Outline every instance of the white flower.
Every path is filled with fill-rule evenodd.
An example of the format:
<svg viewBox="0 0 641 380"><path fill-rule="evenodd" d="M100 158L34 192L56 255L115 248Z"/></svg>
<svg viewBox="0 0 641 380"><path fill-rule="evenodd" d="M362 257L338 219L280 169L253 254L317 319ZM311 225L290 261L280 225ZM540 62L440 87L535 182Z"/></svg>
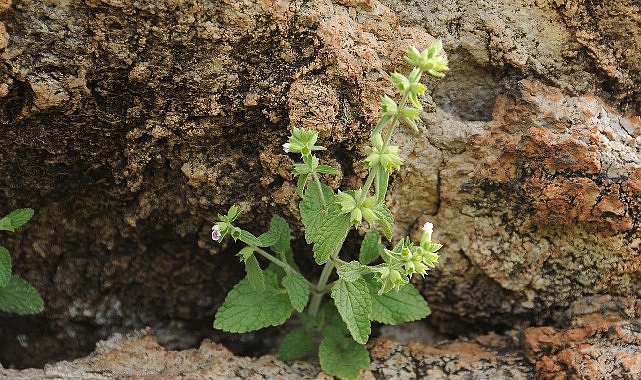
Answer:
<svg viewBox="0 0 641 380"><path fill-rule="evenodd" d="M218 241L220 239L221 235L220 227L217 224L212 227L212 238L214 241Z"/></svg>
<svg viewBox="0 0 641 380"><path fill-rule="evenodd" d="M423 231L424 231L430 235L430 237L433 231L433 224L430 222L426 222L423 227Z"/></svg>
<svg viewBox="0 0 641 380"><path fill-rule="evenodd" d="M290 149L290 143L284 143L283 145L282 143L283 150L287 153L289 153Z"/></svg>

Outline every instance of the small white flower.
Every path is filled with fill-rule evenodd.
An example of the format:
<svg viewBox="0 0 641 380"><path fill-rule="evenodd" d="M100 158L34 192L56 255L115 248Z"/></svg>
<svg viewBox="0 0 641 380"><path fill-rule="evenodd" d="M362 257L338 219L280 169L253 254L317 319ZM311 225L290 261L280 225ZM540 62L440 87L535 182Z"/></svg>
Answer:
<svg viewBox="0 0 641 380"><path fill-rule="evenodd" d="M212 227L212 238L214 241L218 241L220 239L221 235L220 227L217 224Z"/></svg>
<svg viewBox="0 0 641 380"><path fill-rule="evenodd" d="M423 231L431 235L433 231L433 224L430 222L426 222L423 227Z"/></svg>
<svg viewBox="0 0 641 380"><path fill-rule="evenodd" d="M284 143L283 145L282 143L283 150L287 153L289 153L290 149L290 143Z"/></svg>

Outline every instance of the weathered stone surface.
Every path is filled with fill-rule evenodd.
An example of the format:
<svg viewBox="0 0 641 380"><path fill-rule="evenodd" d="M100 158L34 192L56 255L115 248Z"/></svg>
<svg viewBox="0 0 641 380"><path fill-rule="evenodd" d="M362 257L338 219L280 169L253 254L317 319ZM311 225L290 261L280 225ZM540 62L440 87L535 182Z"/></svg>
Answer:
<svg viewBox="0 0 641 380"><path fill-rule="evenodd" d="M639 297L640 234L641 130L636 119L622 117L593 95L571 97L538 82L522 80L514 87L515 96L498 96L492 121L462 128L456 123L442 126L422 143L429 149L465 143L465 149L441 149L445 153L438 167L438 210L431 219L440 229L435 234L446 246L438 273L425 283L426 295L440 311L458 318L457 324L471 315L470 323L478 322L487 310L494 310L491 317L496 325L510 326L519 320L540 323L547 318L556 319L576 300L588 295L611 294L635 298ZM402 183L394 193L400 213L409 212L401 206L411 201L413 194ZM457 273L478 279L477 287L458 286ZM426 118L427 125L438 125L439 112ZM449 137L448 127L456 131Z"/></svg>
<svg viewBox="0 0 641 380"><path fill-rule="evenodd" d="M607 296L586 298L574 304L564 315L564 322L568 327L561 329L548 326L512 330L504 334L493 333L466 339L448 340L431 334L423 344L416 341L422 334L392 329L387 330L388 337L375 339L368 344L372 362L369 368L363 372L361 379L503 379L558 379L575 378L598 379L641 379L641 303ZM125 336L118 334L98 343L94 352L85 358L48 364L42 369L13 370L0 368L0 379L134 379L243 379L247 378L312 379L331 379L323 373L315 361L297 361L284 363L271 355L256 357L236 357L222 345L205 341L196 349L173 351L163 348L148 328ZM394 337L402 338L406 343L400 344ZM419 327L414 323L411 328Z"/></svg>
<svg viewBox="0 0 641 380"><path fill-rule="evenodd" d="M298 361L285 363L270 355L257 358L237 357L221 345L205 341L196 349L177 351L166 351L151 334L142 332L128 337L117 335L106 341L99 342L96 349L90 356L70 362L65 361L47 365L42 370L30 369L21 371L0 369L0 379L92 379L99 380L122 379L243 379L256 378L279 379L332 379L321 371L317 363ZM433 347L415 343L403 346L391 340L379 339L370 343L373 363L362 375L361 379L437 379L481 377L495 379L531 379L532 367L518 351L505 353L506 349L513 346L508 338L490 334L468 342L449 342Z"/></svg>
<svg viewBox="0 0 641 380"><path fill-rule="evenodd" d="M444 39L452 70L443 80L428 83L427 113L418 134L403 131L394 139L403 147L407 165L394 177L389 202L397 217L397 233L413 232L428 219L436 223L435 239L446 243L438 269L421 285L434 311L431 322L446 332L503 330L533 325L567 328L567 312L585 297L608 294L619 307L640 297L641 131L640 71L638 5L631 2L528 0L494 1L276 1L40 1L0 1L0 144L0 211L27 206L38 210L33 222L2 242L14 254L15 270L42 291L48 306L43 317L3 317L0 326L0 360L28 367L89 351L96 340L118 331L153 325L162 342L174 347L191 346L210 333L212 317L228 288L243 275L232 244L215 245L208 239L211 220L234 202L247 210L238 223L258 234L274 212L284 216L299 231L295 194L287 168L292 161L280 148L293 126L315 126L328 150L323 157L343 171L331 184L358 187L366 171L358 162L376 117L378 96L389 91L386 72L404 69L402 56L409 43L424 47L436 36ZM305 252L299 238L295 243L300 252Z"/></svg>
<svg viewBox="0 0 641 380"><path fill-rule="evenodd" d="M237 357L221 345L206 341L201 344L199 348L181 351L167 351L159 345L156 337L147 332L142 331L129 336L116 335L108 340L99 342L96 349L90 356L70 362L64 361L47 365L42 370L30 369L21 371L0 369L0 378L9 380L36 379L73 379L100 380L123 379L149 380L154 379L162 380L179 379L249 379L253 377L275 379L332 379L321 373L317 365L300 361L293 363L284 363L271 356L264 356L259 358Z"/></svg>
<svg viewBox="0 0 641 380"><path fill-rule="evenodd" d="M641 315L641 303L637 300L627 300L609 296L586 297L575 303L564 315L565 321L569 327L558 329L551 327L534 327L524 330L522 341L525 354L535 368L535 377L542 379L575 378L600 379L641 379L641 327L639 323Z"/></svg>

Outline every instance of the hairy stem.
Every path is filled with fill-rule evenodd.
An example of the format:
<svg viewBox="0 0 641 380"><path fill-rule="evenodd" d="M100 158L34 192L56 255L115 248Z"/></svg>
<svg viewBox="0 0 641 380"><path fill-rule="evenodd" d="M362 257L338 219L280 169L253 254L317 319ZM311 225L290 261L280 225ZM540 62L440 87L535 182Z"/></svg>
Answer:
<svg viewBox="0 0 641 380"><path fill-rule="evenodd" d="M312 172L314 182L316 185L318 189L320 196L321 202L323 207L326 207L327 205L327 201L324 196L322 185L318 176L316 172Z"/></svg>
<svg viewBox="0 0 641 380"><path fill-rule="evenodd" d="M268 260L282 268L288 273L298 272L299 271L292 267L287 263L280 260L261 248L254 246L252 246L255 252L259 253L260 255L264 257ZM305 279L306 282L310 288L314 288L314 284Z"/></svg>
<svg viewBox="0 0 641 380"><path fill-rule="evenodd" d="M392 133L398 123L400 111L404 108L406 104L409 99L409 92L403 96L399 105L397 113L393 117L389 123L390 126L386 132L384 137L384 141L383 150L389 145L391 139ZM356 200L358 204L362 203L365 198L366 197L377 174L375 170L370 169L365 183L362 190L364 190Z"/></svg>
<svg viewBox="0 0 641 380"><path fill-rule="evenodd" d="M330 276L334 268L334 264L332 260L328 260L324 265L323 270L315 287L313 288L312 297L308 311L308 315L317 316L319 311L321 302L323 297L327 291L326 286Z"/></svg>

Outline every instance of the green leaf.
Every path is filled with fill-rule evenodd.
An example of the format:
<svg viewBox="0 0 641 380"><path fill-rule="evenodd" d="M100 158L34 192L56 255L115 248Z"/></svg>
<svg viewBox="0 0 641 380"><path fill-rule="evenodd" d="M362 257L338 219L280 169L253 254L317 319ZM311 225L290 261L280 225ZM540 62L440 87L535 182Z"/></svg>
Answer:
<svg viewBox="0 0 641 380"><path fill-rule="evenodd" d="M308 175L300 175L297 180L297 193L301 196L303 196L304 193Z"/></svg>
<svg viewBox="0 0 641 380"><path fill-rule="evenodd" d="M271 219L269 231L259 236L258 240L266 247L269 247L279 254L283 254L290 250L290 238L291 238L289 226L285 219L275 214Z"/></svg>
<svg viewBox="0 0 641 380"><path fill-rule="evenodd" d="M269 271L264 271L265 283L265 290L261 292L255 291L247 278L241 280L228 294L223 304L218 310L215 317L214 328L229 332L239 333L257 330L265 327L281 325L290 317L293 310L289 299L285 291L279 287L277 273Z"/></svg>
<svg viewBox="0 0 641 380"><path fill-rule="evenodd" d="M352 282L360 279L364 268L362 264L357 261L351 261L337 268L337 273L340 278L348 282Z"/></svg>
<svg viewBox="0 0 641 380"><path fill-rule="evenodd" d="M308 331L302 328L296 328L286 335L279 348L278 355L279 359L285 361L300 359L310 353L313 347L313 340Z"/></svg>
<svg viewBox="0 0 641 380"><path fill-rule="evenodd" d="M411 284L407 284L403 286L396 292L391 291L380 295L378 293L379 284L373 277L367 278L367 283L371 297L372 309L370 316L371 320L387 324L393 325L422 319L428 316L431 312L426 301L417 289Z"/></svg>
<svg viewBox="0 0 641 380"><path fill-rule="evenodd" d="M291 248L291 234L289 226L285 219L277 215L274 215L270 223L270 229L258 238L264 246L270 247L274 251L279 254L280 260L288 263L292 267L298 269L293 257L293 252Z"/></svg>
<svg viewBox="0 0 641 380"><path fill-rule="evenodd" d="M252 246L264 247L259 239L249 232L241 229L239 239L246 244Z"/></svg>
<svg viewBox="0 0 641 380"><path fill-rule="evenodd" d="M343 379L357 379L363 370L367 368L370 364L369 353L364 345L354 341L345 327L340 318L336 318L337 321L324 327L322 331L323 335L319 348L319 358L322 370L329 375L336 376Z"/></svg>
<svg viewBox="0 0 641 380"><path fill-rule="evenodd" d="M380 133L380 132L383 128L391 119L393 115L391 114L387 114L383 115L377 124L374 131L373 130L372 134Z"/></svg>
<svg viewBox="0 0 641 380"><path fill-rule="evenodd" d="M321 164L316 168L316 172L321 173L327 174L331 174L338 175L339 173L340 172L336 169L328 165Z"/></svg>
<svg viewBox="0 0 641 380"><path fill-rule="evenodd" d="M355 341L361 344L365 344L368 340L371 330L370 320L369 318L372 308L371 298L366 281L362 278L352 282L348 282L342 279L338 279L332 287L331 296L338 311Z"/></svg>
<svg viewBox="0 0 641 380"><path fill-rule="evenodd" d="M299 207L302 221L305 227L305 238L307 243L310 244L314 241L313 238L324 219L325 214L322 211L327 208L323 206L321 194L317 186L308 186ZM329 187L325 185L322 185L322 191L327 202L333 199L334 195L333 190Z"/></svg>
<svg viewBox="0 0 641 380"><path fill-rule="evenodd" d="M371 229L364 237L361 246L359 256L359 260L361 264L366 265L370 263L380 257L384 249L384 248L380 241L381 239L380 233L376 230Z"/></svg>
<svg viewBox="0 0 641 380"><path fill-rule="evenodd" d="M4 247L0 246L0 287L5 287L8 283L11 276L12 267L11 258L8 250Z"/></svg>
<svg viewBox="0 0 641 380"><path fill-rule="evenodd" d="M384 166L380 165L374 170L377 170L376 177L376 202L381 203L384 201L387 190L388 189L390 173Z"/></svg>
<svg viewBox="0 0 641 380"><path fill-rule="evenodd" d="M235 255L239 257L240 257L241 261L245 262L248 258L254 255L255 248L250 246L245 246Z"/></svg>
<svg viewBox="0 0 641 380"><path fill-rule="evenodd" d="M313 249L316 263L320 265L326 263L331 255L340 249L351 227L350 214L342 214L338 205L334 204L326 216L322 220L314 236L314 245Z"/></svg>
<svg viewBox="0 0 641 380"><path fill-rule="evenodd" d="M391 242L393 231L394 223L393 216L391 212L384 203L380 203L375 206L372 210L379 219L378 221L384 232L387 239Z"/></svg>
<svg viewBox="0 0 641 380"><path fill-rule="evenodd" d="M9 214L0 220L0 230L5 230L13 232L17 228L23 225L29 221L34 214L34 210L30 208L21 208L13 211Z"/></svg>
<svg viewBox="0 0 641 380"><path fill-rule="evenodd" d="M310 292L309 286L303 276L297 273L288 273L282 280L282 284L287 291L288 296L292 306L295 309L301 313L307 304L309 298Z"/></svg>
<svg viewBox="0 0 641 380"><path fill-rule="evenodd" d="M24 280L16 276L12 276L5 287L0 288L0 310L13 313L22 314L34 314L42 312L44 308L44 302L36 289Z"/></svg>
<svg viewBox="0 0 641 380"><path fill-rule="evenodd" d="M246 277L254 291L261 292L265 290L265 279L261 268L255 256L253 254L245 260Z"/></svg>

